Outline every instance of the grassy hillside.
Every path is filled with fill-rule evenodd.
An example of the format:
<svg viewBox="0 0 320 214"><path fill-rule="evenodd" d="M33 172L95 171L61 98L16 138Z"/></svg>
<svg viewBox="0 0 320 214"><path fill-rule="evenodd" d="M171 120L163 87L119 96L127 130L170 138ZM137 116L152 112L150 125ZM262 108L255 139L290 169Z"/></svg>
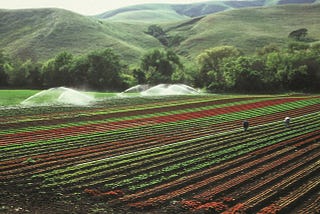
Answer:
<svg viewBox="0 0 320 214"><path fill-rule="evenodd" d="M154 48L164 48L158 40L145 33L150 24L160 24L156 22L148 23L138 23L122 22L97 19L93 17L86 17L69 11L57 9L43 9L31 10L0 10L0 49L4 49L6 53L22 58L43 61L53 57L61 51L67 51L76 54L85 54L93 50L108 48L113 48L127 64L138 63L145 52ZM301 28L307 28L309 37L320 41L320 30L319 26L320 14L320 3L311 5L288 5L267 7L247 8L227 11L192 19L171 13L173 22L167 23L160 23L170 36L178 35L183 38L182 42L175 47L176 52L188 59L192 59L204 50L208 48L223 45L234 45L246 53L250 53L270 43L276 43L283 47L286 43L288 35L291 31ZM130 15L142 18L146 13L139 14L138 11L132 11L126 15L122 14L115 15L119 17ZM159 15L158 21L163 17ZM151 12L150 16L156 16Z"/></svg>
<svg viewBox="0 0 320 214"><path fill-rule="evenodd" d="M152 24L155 23L164 23L168 22L184 20L190 18L178 14L174 11L170 10L162 10L164 11L156 10L141 10L137 11L129 11L125 13L121 13L111 17L106 21L127 22L125 23L136 22L140 22Z"/></svg>
<svg viewBox="0 0 320 214"><path fill-rule="evenodd" d="M320 19L320 3L313 5L291 5L245 9L234 10L211 15L205 17L194 21L182 22L165 26L165 28L169 29L168 34L173 35L180 35L185 39L177 49L179 53L190 58L195 57L205 49L216 46L225 45L232 45L238 47L246 53L251 53L264 46L271 43L279 44L279 46L285 46L288 39L288 34L294 30L301 28L308 28L308 37L312 38L316 40L320 40L320 29L318 24Z"/></svg>
<svg viewBox="0 0 320 214"><path fill-rule="evenodd" d="M231 2L227 2L215 1L202 3L186 4L145 4L130 6L106 12L97 16L97 18L116 21L137 22L168 22L177 21L188 18L193 17L201 16L222 11L232 9L234 4L234 6L248 6L253 5L258 6L262 6L262 3L258 0L252 1L243 1L239 4L235 4Z"/></svg>
<svg viewBox="0 0 320 214"><path fill-rule="evenodd" d="M177 21L189 17L189 18L203 16L210 14L229 10L233 9L246 8L267 6L287 4L311 4L316 2L320 0L243 0L239 1L225 0L205 1L200 3L182 4L144 4L125 7L118 9L106 12L96 16L97 18L116 21L135 22L147 22L151 23L158 22L168 22Z"/></svg>
<svg viewBox="0 0 320 214"><path fill-rule="evenodd" d="M142 5L138 5L121 8L116 10L108 11L104 13L97 16L97 18L104 19L109 21L130 22L156 23L167 22L171 22L184 20L191 17L185 16L187 15L180 14L175 11L170 4L144 4Z"/></svg>
<svg viewBox="0 0 320 214"><path fill-rule="evenodd" d="M62 51L68 51L77 54L83 54L93 50L105 48L113 48L129 62L136 61L147 48L156 47L160 45L158 41L152 37L145 34L144 31L147 27L143 24L125 24L104 22L100 20L83 16L69 11L57 9L41 9L31 10L0 10L0 48L13 55L18 56L23 59L44 60L49 58Z"/></svg>

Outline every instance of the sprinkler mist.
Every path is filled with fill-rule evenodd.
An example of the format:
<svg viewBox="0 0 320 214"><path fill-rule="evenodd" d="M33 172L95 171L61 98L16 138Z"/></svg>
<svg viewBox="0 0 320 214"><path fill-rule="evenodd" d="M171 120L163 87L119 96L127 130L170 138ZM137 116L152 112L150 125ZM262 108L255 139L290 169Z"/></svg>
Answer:
<svg viewBox="0 0 320 214"><path fill-rule="evenodd" d="M152 87L149 85L137 85L130 88L120 93L120 96L125 96L129 94L137 94L140 96L157 96L178 95L191 95L202 94L199 91L187 85L183 84L160 84Z"/></svg>
<svg viewBox="0 0 320 214"><path fill-rule="evenodd" d="M82 106L89 105L95 101L95 98L79 91L70 88L64 87L59 87L55 88L51 88L46 90L44 90L28 98L21 102L21 105L28 106L33 106L54 105L69 105Z"/></svg>
<svg viewBox="0 0 320 214"><path fill-rule="evenodd" d="M190 95L199 94L199 91L187 85L183 84L160 84L141 92L141 95L146 96L154 96L156 95L160 96L171 95Z"/></svg>

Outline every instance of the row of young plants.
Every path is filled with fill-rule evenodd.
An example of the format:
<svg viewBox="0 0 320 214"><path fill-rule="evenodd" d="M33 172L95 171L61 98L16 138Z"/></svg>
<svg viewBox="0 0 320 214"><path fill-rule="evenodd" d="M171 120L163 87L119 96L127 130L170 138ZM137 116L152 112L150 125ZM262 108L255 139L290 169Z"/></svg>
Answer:
<svg viewBox="0 0 320 214"><path fill-rule="evenodd" d="M316 192L315 190L319 189L320 185L320 179L317 177L312 177L314 178L310 179L306 182L304 180L304 184L301 185L296 189L289 194L282 197L274 203L275 207L276 207L278 212L286 212L292 209L293 205L298 203L302 200L300 199L306 197L308 194ZM318 210L320 209L310 207L308 210ZM315 164L318 166L320 165L320 161L319 161ZM309 212L307 210L303 212L305 213ZM315 169L319 171L319 168ZM309 171L305 172L308 173Z"/></svg>
<svg viewBox="0 0 320 214"><path fill-rule="evenodd" d="M201 199L210 200L216 197L216 195L220 194L225 191L230 189L231 188L235 188L247 182L252 182L249 180L254 180L269 172L274 171L282 166L287 165L294 161L299 159L310 152L315 150L314 146L312 145L311 145L301 150L294 152L288 154L275 160L265 163L265 164L253 169L253 170L247 172L242 175L240 175L235 178L222 183L222 184L217 187L215 186L210 188L199 194L192 196L197 199ZM256 198L260 199L263 198L263 195L260 195L261 196Z"/></svg>
<svg viewBox="0 0 320 214"><path fill-rule="evenodd" d="M191 189L197 189L196 185L192 182L195 182L201 180L201 178L204 178L211 174L214 171L220 171L219 169L228 167L229 169L229 166L234 166L231 168L232 173L235 173L239 171L237 165L239 165L245 161L253 160L251 155L244 155L233 159L229 160L220 164L211 166L206 169L181 178L168 183L167 183L147 189L148 190L141 191L137 193L133 193L132 195L127 195L120 200L131 200L136 199L143 196L144 197L152 194L153 196L157 192L161 192L167 189L172 189L170 190L176 189L182 186L183 188L184 193L188 192ZM262 158L267 159L265 158L270 159L270 153L269 155L266 155ZM256 164L251 162L250 162L245 166L248 167L251 165ZM273 153L271 154L272 156L280 154L279 150L278 152ZM220 175L222 175L227 177L228 176L226 172ZM257 159L259 160L255 160L255 162L260 161L260 162L264 160L261 159ZM178 189L179 193L182 194L181 189ZM286 151L281 151L281 153L285 152ZM190 185L189 187L186 185ZM185 183L185 185L182 184Z"/></svg>
<svg viewBox="0 0 320 214"><path fill-rule="evenodd" d="M57 158L59 158L58 156ZM46 161L45 159L44 161Z"/></svg>
<svg viewBox="0 0 320 214"><path fill-rule="evenodd" d="M154 198L147 201L151 202L156 204L152 204L154 205L159 203L160 202L166 201L164 199L166 198L162 197L159 197L161 198ZM180 194L181 192L181 191L185 191L185 189L189 189L185 186L184 187L183 186L181 190L180 188ZM170 194L173 192L169 192L166 196L165 194L166 197L170 196L174 196ZM194 187L194 185L191 185L191 187ZM145 205L149 205L144 203L143 203ZM137 205L137 203L133 204L136 205ZM153 200L154 199L156 200ZM141 204L140 205L141 207Z"/></svg>
<svg viewBox="0 0 320 214"><path fill-rule="evenodd" d="M146 114L139 114L131 116L123 117L116 115L112 118L108 118L103 120L93 121L82 121L74 123L71 122L63 124L63 128L78 126L82 126L96 124L100 124L104 122L117 122L125 120L132 120L141 118L146 117L165 116L170 115L179 114L179 111L185 113L185 111L191 112L195 111L199 111L207 109L217 108L221 108L234 105L238 105L255 102L262 99L263 98L254 98L249 100L239 101L237 98L235 102L234 103L234 99L229 100L231 99L224 100L227 102L223 102L217 105L212 105L212 103L203 103L206 105L195 108L191 108L179 110L171 111L160 112L160 113L156 111L152 113ZM19 129L13 129L1 131L0 132L1 135L11 134L30 131L45 130L51 130L59 127L62 124L57 124L59 125L47 126L42 126L36 127L38 126L28 127ZM149 108L145 108L143 109L139 109L143 111L148 109ZM265 98L266 100L273 99L275 98ZM126 112L128 111L127 109Z"/></svg>
<svg viewBox="0 0 320 214"><path fill-rule="evenodd" d="M4 147L4 150L8 151L7 152L12 149L13 151L13 149L16 150L18 148L23 148L25 146L29 148L30 145L26 144L25 145L21 145L11 144L11 145ZM99 135L100 134L102 135L104 132L100 133L95 133L95 135ZM41 142L36 144L39 145L37 146L41 145ZM52 133L53 135L57 135L57 133ZM79 137L72 137L76 139ZM66 140L65 136L63 140ZM80 136L79 136L80 138L82 137ZM56 141L59 142L59 140ZM35 145L34 142L33 145Z"/></svg>
<svg viewBox="0 0 320 214"><path fill-rule="evenodd" d="M234 192L238 192L238 188L244 185L249 184L255 179L259 179L264 174L271 171L277 170L277 167L289 163L294 160L287 161L280 156L277 162L267 163L273 159L278 157L272 154L260 160L253 163L244 164L236 168L221 172L221 173L191 184L178 189L172 189L166 192L164 191L157 193L160 195L150 194L146 198L145 194L138 200L131 195L130 201L128 198L124 197L125 201L121 197L120 199L121 203L129 203L130 206L142 208L158 206L167 202L183 198L200 202L199 205L212 202L219 201L219 198L226 197L231 197L227 194ZM233 204L235 205L239 203L238 198L233 198ZM285 156L290 157L301 158L301 156L292 153L292 156ZM265 187L269 189L272 184L268 183ZM266 199L268 198L261 195L260 199ZM202 193L197 195L197 191ZM256 206L254 205L250 205L249 207ZM201 191L205 190L205 192L201 192Z"/></svg>
<svg viewBox="0 0 320 214"><path fill-rule="evenodd" d="M16 106L0 107L0 116L6 118L10 117L14 120L16 118L24 117L31 118L37 120L37 116L42 115L48 115L56 114L62 116L68 116L67 112L71 114L77 113L73 116L77 116L81 112L92 114L96 114L120 111L133 110L139 108L151 107L152 108L156 106L163 106L181 104L186 104L196 102L207 101L218 99L231 99L235 96L211 95L191 96L171 96L141 97L137 96L133 97L121 97L121 99L116 98L112 99L105 99L98 101L96 105L84 106L61 106L57 105L51 106L52 105L34 106ZM1 120L1 122L6 122L5 120Z"/></svg>
<svg viewBox="0 0 320 214"><path fill-rule="evenodd" d="M72 154L72 151L71 152Z"/></svg>
<svg viewBox="0 0 320 214"><path fill-rule="evenodd" d="M46 166L47 166L46 169L51 164L44 161L47 161L45 160L43 161L38 161L41 163L37 163L37 167L34 165L28 166L26 167L24 163L23 166L24 166L22 170L22 171L24 170L25 171L29 171L32 167L32 169L39 168ZM52 162L51 165L53 164L53 166L52 168L50 166L47 170L53 169L55 168L54 164L63 163L67 163L67 160L63 160L59 161L53 161L53 163ZM76 160L80 158L80 157L76 156L78 155L76 154L71 155L75 157L76 158L72 158L69 160L69 164L70 164ZM15 174L19 172L20 172L20 176L21 174L21 169L20 171L16 169L15 170L11 172ZM59 157L54 157L57 159L59 159ZM83 157L85 158L88 156ZM3 174L2 172L1 174Z"/></svg>
<svg viewBox="0 0 320 214"><path fill-rule="evenodd" d="M285 148L281 153L276 154L272 153L266 156L262 156L261 159L255 159L254 164L252 161L243 163L238 167L232 168L228 171L218 171L217 175L208 178L204 176L204 181L197 178L195 183L190 182L190 177L184 182L188 185L183 186L181 182L174 181L171 183L175 183L177 190L168 184L168 186L163 185L158 188L156 187L146 191L142 191L131 195L120 198L121 202L115 204L123 203L123 202L127 203L131 201L131 206L142 208L150 206L158 206L163 203L178 198L197 198L198 202L202 201L199 206L204 202L214 199L216 200L218 195L227 191L237 191L242 196L246 194L242 189L238 190L240 184L251 183L257 176L258 184L263 181L256 171L248 175L248 168L252 168L252 164L259 166L258 162L264 162L264 168L260 168L260 176L271 170L269 163L270 162L278 161L285 153L287 158L288 156L295 158L288 160L282 159L286 162L280 163L285 167L295 160L298 164L298 166L294 166L295 169L299 167L300 161L304 161L304 165L309 164L310 160L317 160L319 156L319 144L316 151L314 145L305 147L300 152L296 152L294 147ZM309 151L312 151L314 155L306 160L300 159L309 153ZM316 169L308 168L310 172L315 172L319 166ZM195 190L200 191L201 194L195 196ZM273 184L271 183L266 186L265 188L269 189ZM233 180L229 180L229 175L234 175ZM238 200L233 199L234 203L238 203ZM258 198L263 199L264 198L261 194ZM139 202L136 201L137 197L140 198ZM274 176L274 171L272 171L271 176ZM252 190L247 194L252 195ZM168 188L168 191L164 190L164 187ZM154 192L158 191L159 196ZM319 141L319 132L317 138ZM147 195L143 193L147 191ZM244 190L246 190L245 186ZM208 189L209 184L209 191Z"/></svg>
<svg viewBox="0 0 320 214"><path fill-rule="evenodd" d="M96 106L90 107L83 107L79 109L78 107L58 108L60 107L46 107L47 110L43 110L42 107L18 108L13 108L3 109L0 112L4 112L5 117L0 120L0 124L7 124L1 128L4 129L10 129L12 125L16 124L19 128L19 124L23 124L23 122L37 122L41 124L42 121L49 123L55 119L65 119L69 118L73 119L75 118L79 119L81 117L85 120L89 120L91 116L102 115L119 114L129 112L138 112L138 115L142 111L150 111L154 110L154 112L160 109L164 109L172 107L187 108L191 105L204 105L202 106L218 103L223 103L239 101L239 100L254 99L253 97L227 98L221 99L221 97L218 98L214 96L194 96L195 97L180 99L171 99L165 103L166 99L160 99L155 102L151 100L148 102L143 102L146 104L140 104L130 105L130 100L124 105L117 106L111 105L111 107ZM17 112L23 111L20 116L10 116L10 111ZM146 99L147 101L150 99Z"/></svg>
<svg viewBox="0 0 320 214"><path fill-rule="evenodd" d="M128 194L118 199L120 203L138 207L152 206L169 202L174 199L189 198L195 194L200 195L216 185L222 185L220 191L216 193L216 197L236 191L238 187L258 189L257 194L271 194L267 197L278 207L289 207L303 196L315 191L320 186L316 185L304 185L304 180L310 182L314 181L314 174L318 169L318 160L319 149L316 142L319 142L319 96L267 107L256 105L253 109L231 108L227 112L220 111L215 115L211 113L209 109L201 109L201 114L180 111L180 117L167 119L169 115L157 115L151 118L158 118L152 123L138 118L131 120L129 116L120 121L115 121L113 129L108 129L103 124L99 127L94 120L90 128L98 127L91 132L87 132L87 127L83 126L83 132L77 136L67 136L52 140L51 144L45 144L48 140L42 139L43 145L41 149L36 140L32 146L19 149L21 151L7 150L14 155L7 159L8 163L20 155L20 160L12 163L19 167L15 169L11 166L4 171L0 170L0 181L21 182L9 178L26 178L24 182L41 182L42 186L38 191L46 191L50 189L66 192L81 192L85 189L92 188L99 188L103 193L122 192L112 197L118 197L124 194ZM239 207L250 212L253 205L255 210L267 207L269 202L252 200L253 204L245 205L250 199L250 194L241 198L236 198L228 204L231 210ZM281 170L282 174L271 180L271 182L281 182L276 188L272 189L270 182L264 181L261 185L257 183L254 187L250 186L252 180L257 177L272 176L275 170ZM278 189L283 188L285 192L291 192L291 187L302 183L306 190L301 189L301 194L296 198L281 194L277 194ZM213 182L205 179L218 179L217 175L224 171L221 165L230 170L230 174L223 173L224 177L230 180L230 189L226 184ZM21 160L27 159L28 151L38 153L39 159L35 163L31 162L19 164ZM281 120L288 115L294 119L292 129L285 130ZM254 127L250 127L249 132L242 132L239 127L244 118L248 119ZM276 199L281 196L294 199L287 204ZM240 171L252 173L243 176L241 180L235 178ZM203 198L209 203L214 203L216 198ZM267 148L273 148L274 153L268 153ZM296 140L302 137L301 142L293 144ZM305 177L289 176L293 173ZM281 157L283 162L273 162ZM36 173L32 180L27 178ZM74 148L66 149L68 144ZM51 147L57 149L51 153ZM230 167L229 163L233 163L234 168ZM25 155L20 153L24 149ZM257 156L263 160L256 160ZM117 188L111 184L118 184ZM307 171L301 172L304 167ZM55 143L57 139L62 141Z"/></svg>
<svg viewBox="0 0 320 214"><path fill-rule="evenodd" d="M240 156L240 157L224 163L212 167L206 170L195 173L183 179L178 179L171 182L129 195L126 195L120 199L121 201L116 200L116 205L120 205L122 203L134 202L129 205L136 207L143 208L150 206L157 206L170 200L176 200L180 198L188 199L192 198L189 205L193 204L192 208L201 208L202 204L206 203L207 208L214 210L213 203L220 203L218 198L210 202L210 199L207 203L208 199L203 199L200 201L192 199L196 190L197 192L208 189L208 183L217 184L222 183L222 184L232 176L236 179L241 176L254 166L257 166L271 162L289 153L294 153L297 146L301 147L302 144L296 142L301 136L298 138L292 138L293 142L290 142L291 139L275 145L271 149L268 147L263 148L264 152L263 154L259 151L260 156L258 158L251 153L245 156ZM231 194L224 196L230 198L233 204L238 203L235 196ZM241 196L246 195L244 191L248 188L247 187L238 191L238 187L235 191L238 192ZM317 132L305 137L316 136L319 140L319 129ZM309 143L305 142L306 146L311 143L315 143L313 138L308 139ZM222 189L211 187L215 192ZM258 184L262 181L260 176L258 182ZM251 183L253 179L248 179L249 183ZM230 205L230 200L227 204ZM270 175L274 177L274 174ZM210 173L214 172L214 174Z"/></svg>
<svg viewBox="0 0 320 214"><path fill-rule="evenodd" d="M235 195L237 194L233 194L229 195L234 198L238 198L238 199L247 197L244 195L249 195L250 193L258 191L269 183L271 183L281 179L283 180L287 180L289 176L293 174L297 174L296 172L300 170L306 170L310 162L315 161L316 163L318 156L319 158L319 154L315 153L313 154L315 155L308 155L305 159L301 159L297 162L291 162L281 169L277 174L270 176L269 174L265 176L263 180L262 179L258 182L254 183L254 185L249 186L251 187L242 188L241 193L242 194ZM303 148L305 149L308 144L315 139L319 139L319 137L317 136L312 138L305 140L305 144ZM258 199L259 197L260 196L255 197ZM312 149L313 146L309 147ZM253 198L252 196L251 199Z"/></svg>
<svg viewBox="0 0 320 214"><path fill-rule="evenodd" d="M294 189L302 183L306 183L310 174L315 174L320 165L316 166L319 162L319 145L315 150L315 143L310 141L302 149L297 152L291 147L285 147L288 151L281 156L276 156L272 159L257 167L247 170L242 170L240 167L241 173L236 174L232 179L224 178L222 182L217 181L211 188L209 197L204 200L199 200L198 195L192 197L193 204L198 203L191 209L202 209L205 207L213 210L217 207L213 205L220 202L223 207L218 213L223 213L227 214L234 213L278 213L280 207L278 202L286 196L292 194L292 189ZM304 200L306 199L302 197L306 194L298 194L296 199ZM132 204L141 206L145 204L145 202ZM242 163L243 169L247 168L247 163ZM292 202L287 201L287 205L292 205ZM223 176L224 176L227 171L223 171ZM312 191L313 186L307 191ZM226 202L225 198L231 199ZM203 193L200 197L204 197ZM204 193L208 192L206 189Z"/></svg>
<svg viewBox="0 0 320 214"><path fill-rule="evenodd" d="M244 148L244 150L238 152L234 151L236 152L235 156L228 157L231 158L236 157L236 156L244 154L246 154L242 152L250 152L250 149ZM152 186L149 184L152 184L152 181L147 184L142 184L139 186L138 187ZM202 165L200 165L194 168L195 169L190 168L190 171L192 171L196 169L198 169L198 167L202 167ZM185 171L180 173L179 172L179 176L184 175ZM221 161L223 161L227 159L225 155L224 157ZM204 165L205 167L203 168L210 166L205 164ZM255 147L252 149L261 148L259 147ZM211 164L217 163L215 162L211 162ZM220 161L220 160L218 160L218 164ZM173 176L175 176L174 174ZM162 198L161 200L163 200Z"/></svg>
<svg viewBox="0 0 320 214"><path fill-rule="evenodd" d="M308 188L304 185L304 191L296 187L301 187L301 183L303 184L308 184L311 177L312 182L314 179L313 175L320 169L319 152L319 146L318 149L308 158L305 160L309 161L307 165L290 175L278 181L273 185L269 185L261 191L255 191L253 196L252 192L250 197L242 203L246 206L244 206L243 210L250 213L255 211L263 206L268 205L275 203L280 208L284 209L298 199L302 199L304 195L319 185L319 182L316 182ZM305 155L304 151L308 151L308 147L304 150L300 150L293 154L297 156L298 160L294 160L290 159L290 161L288 165L293 162L297 165L296 167L298 168L300 161L306 161L301 158ZM282 199L289 199L290 197L295 200L288 200L280 206ZM295 197L292 197L292 193L295 193ZM296 189L296 191L292 191L292 189ZM300 156L296 155L301 154ZM281 191L278 190L281 189Z"/></svg>
<svg viewBox="0 0 320 214"><path fill-rule="evenodd" d="M51 135L56 135L61 131L61 132L64 131L64 130L59 130L51 129L49 133L48 133L50 138L53 136ZM81 126L81 127L77 127L75 130L79 132L79 128L81 131L81 128L85 131L86 129L90 130L91 127L85 126ZM269 113L268 110L262 109L261 110L265 113ZM107 125L112 127L114 124L111 123L111 120L109 124L105 124ZM38 133L41 134L41 137L46 134L42 132ZM249 114L249 116L251 116L250 113L244 112L245 114ZM281 108L281 105L278 105L280 106L276 106L279 108ZM104 124L99 124L97 125L103 126ZM30 134L35 134L34 132L30 132ZM128 124L126 123L125 122L127 122L128 121L124 121L124 122L124 124ZM22 136L18 135L17 137L22 137L23 135ZM308 103L309 105L313 103ZM138 121L138 123L140 122L142 121ZM96 130L92 128L94 131ZM67 132L69 131L67 130L65 130ZM104 128L99 127L102 129ZM225 116L223 115L222 115L223 117ZM151 119L149 118L148 118L149 120ZM148 119L147 122L149 122ZM11 135L7 136L10 137L10 136ZM289 109L284 109L287 110ZM224 120L226 119L225 117ZM160 121L155 121L158 122ZM136 124L139 125L141 124ZM122 127L117 127L120 128ZM301 107L300 105L299 107ZM106 129L105 127L104 129ZM52 132L54 133L51 133Z"/></svg>
<svg viewBox="0 0 320 214"><path fill-rule="evenodd" d="M143 173L131 178L128 180L120 181L120 184L116 184L113 180L110 184L110 188L116 186L121 187L126 185L130 188L134 190L143 188L154 185L152 178L154 178L157 183L161 183L163 178L165 180L169 180L175 177L184 175L194 171L199 170L216 163L216 161L220 162L221 160L217 159L218 156L226 157L227 154L232 153L231 157L241 154L246 153L265 146L277 143L278 142L293 137L302 133L301 131L289 130L285 135L281 132L277 135L272 135L272 138L276 138L274 140L262 138L261 143L254 141L243 143L239 145L235 146L231 146L229 149L223 148L214 153L208 152L202 155L202 158L195 156L194 159L187 158L184 162L180 162L176 164L171 164L171 163L167 166L164 164L163 170L159 170L158 166L154 167L156 170L143 174ZM74 176L77 179L70 179L69 176L66 182L63 177L61 180L63 181L54 184L50 183L43 186L47 187L68 185L68 186L72 183L79 183L81 179L85 179L89 180L95 178L95 174L91 174L89 178L86 176L91 173L86 173L83 178L79 178L78 175ZM167 176L168 172L173 172L182 167L191 167L177 173L173 173L170 175L174 177ZM317 123L312 123L305 132L313 131L317 127ZM98 171L102 171L106 174L106 169L99 168ZM93 170L90 172L94 173L94 167L91 167L88 171ZM108 168L107 162L106 164L101 166L102 167ZM83 172L83 165L81 165L81 172ZM144 182L148 178L149 183ZM116 166L112 165L111 170ZM101 178L101 174L96 176ZM54 180L59 180L56 176ZM161 176L162 174L167 175L162 177ZM304 125L302 122L301 129ZM315 116L311 118L313 120ZM115 161L113 158L111 161ZM170 157L169 159L174 159ZM211 162L206 160L211 160ZM111 175L114 171L110 173ZM159 181L159 176L161 178ZM130 161L127 163L130 164ZM150 164L147 165L150 167ZM143 183L143 186L140 184Z"/></svg>

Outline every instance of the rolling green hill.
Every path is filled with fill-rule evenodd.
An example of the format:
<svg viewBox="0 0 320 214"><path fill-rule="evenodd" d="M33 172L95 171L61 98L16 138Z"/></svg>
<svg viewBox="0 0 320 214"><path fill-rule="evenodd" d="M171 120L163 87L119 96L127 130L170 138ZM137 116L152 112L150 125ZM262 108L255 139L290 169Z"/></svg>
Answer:
<svg viewBox="0 0 320 214"><path fill-rule="evenodd" d="M115 21L128 22L143 22L154 23L176 21L183 19L187 17L192 18L229 10L233 9L246 8L269 6L288 4L312 4L320 0L240 0L216 0L214 1L206 1L198 3L184 4L144 4L125 7L118 9L106 12L96 16L97 18Z"/></svg>
<svg viewBox="0 0 320 214"><path fill-rule="evenodd" d="M320 29L318 24L320 20L320 4L305 4L303 5L288 5L265 7L246 8L231 10L200 17L192 18L180 13L171 13L171 22L164 22L161 15L157 16L152 12L148 16L156 16L159 22L145 23L120 22L111 18L117 16L123 20L131 16L142 18L147 14L133 11L127 14L117 14L106 20L83 16L66 10L56 9L0 10L0 48L10 55L17 56L22 59L30 59L43 61L53 57L60 52L67 51L76 54L85 54L94 50L106 48L113 48L127 64L137 64L144 53L151 49L158 48L164 48L157 39L145 33L151 24L160 24L169 36L178 36L183 39L179 45L174 46L175 51L189 61L207 48L223 45L234 45L246 53L251 53L268 44L275 43L281 46L287 42L289 32L301 28L308 28L308 37L320 41ZM163 5L158 10L166 11Z"/></svg>
<svg viewBox="0 0 320 214"><path fill-rule="evenodd" d="M22 59L45 60L62 51L68 51L75 54L83 54L93 50L107 48L112 48L130 62L134 61L141 56L141 54L151 47L157 47L161 44L152 37L145 34L144 31L146 28L145 24L121 24L105 22L97 19L84 16L64 10L58 9L29 9L27 10L0 10L0 48L9 53Z"/></svg>
<svg viewBox="0 0 320 214"><path fill-rule="evenodd" d="M190 18L186 15L179 13L173 9L173 5L167 4L144 4L142 5L137 5L121 8L116 10L108 11L104 13L97 16L96 17L100 19L104 19L109 21L126 22L133 22L154 23L169 22L185 20L185 19Z"/></svg>
<svg viewBox="0 0 320 214"><path fill-rule="evenodd" d="M212 47L224 45L233 45L240 49L246 53L251 53L264 46L271 43L277 44L280 46L287 46L289 32L301 28L308 28L308 36L314 40L320 40L320 30L319 26L320 16L320 4L312 5L290 5L267 7L254 8L248 9L249 8L228 11L206 16L195 20L194 22L190 21L166 25L167 33L172 36L179 35L184 38L183 42L177 48L178 53L189 58L195 57L205 49Z"/></svg>

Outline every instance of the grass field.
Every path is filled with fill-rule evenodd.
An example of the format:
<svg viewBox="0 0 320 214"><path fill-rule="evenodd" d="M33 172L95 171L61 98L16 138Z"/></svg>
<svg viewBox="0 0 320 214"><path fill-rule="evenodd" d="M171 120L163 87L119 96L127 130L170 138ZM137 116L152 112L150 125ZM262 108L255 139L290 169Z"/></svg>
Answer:
<svg viewBox="0 0 320 214"><path fill-rule="evenodd" d="M217 213L317 213L320 208L318 203L320 186L319 176L320 146L320 97L316 95L200 95L189 96L127 97L112 99L103 99L93 105L87 106L47 106L0 109L0 210L8 214L18 210L23 213L204 213L210 212ZM12 99L12 104L37 91L13 91L17 98ZM289 128L284 127L283 120L286 116L291 116L291 123ZM243 131L242 122L246 118L250 123L249 131Z"/></svg>
<svg viewBox="0 0 320 214"><path fill-rule="evenodd" d="M42 91L40 90L0 90L0 107L3 106L1 107L15 106L21 104L21 102L33 95L37 94L38 93ZM115 97L117 96L117 93L107 92L85 92L85 93L98 99L102 99L106 98Z"/></svg>
<svg viewBox="0 0 320 214"><path fill-rule="evenodd" d="M0 47L5 50L8 54L18 56L23 59L30 59L38 61L44 61L63 51L67 51L77 55L81 54L85 54L91 51L112 48L125 60L131 63L136 61L145 51L143 47L157 47L159 43L156 39L147 36L143 33L147 25L139 24L119 24L100 20L63 10L57 9L27 9L25 10L0 10L1 24L2 29L0 33L1 36Z"/></svg>
<svg viewBox="0 0 320 214"><path fill-rule="evenodd" d="M201 19L197 18L193 20L189 17L184 17L175 13L171 7L153 5L154 9L140 12L134 10L125 13L121 13L110 19L102 20L92 17L87 17L67 11L55 9L25 10L0 10L1 24L0 39L0 47L9 55L17 56L24 60L29 59L42 62L63 51L67 51L77 55L84 55L93 50L111 48L119 55L125 64L132 65L138 65L143 55L151 49L159 49L164 48L157 39L145 33L151 22L131 22L135 18L141 20L150 20L152 16L152 24L160 24L170 36L178 36L183 39L180 45L176 45L174 49L179 55L189 61L208 48L224 45L233 45L247 54L254 53L258 49L271 43L276 44L280 47L286 47L289 33L300 28L308 28L308 38L315 41L319 40L320 32L318 25L320 3L311 5L289 5L233 10L208 15Z"/></svg>
<svg viewBox="0 0 320 214"><path fill-rule="evenodd" d="M297 29L304 28L308 28L308 37L318 41L320 37L320 31L315 21L320 19L319 11L320 4L314 5L289 5L272 7L252 8L233 10L207 16L197 22L190 24L179 23L175 29L172 24L168 25L170 35L179 35L185 38L177 50L192 58L197 56L201 52L209 47L214 47L224 45L232 45L238 48L245 53L249 54L254 52L268 44L276 44L281 48L285 48L288 43L288 36L290 32Z"/></svg>
<svg viewBox="0 0 320 214"><path fill-rule="evenodd" d="M35 94L39 92L38 90L0 90L0 106L8 106L17 105L21 103L22 101Z"/></svg>

